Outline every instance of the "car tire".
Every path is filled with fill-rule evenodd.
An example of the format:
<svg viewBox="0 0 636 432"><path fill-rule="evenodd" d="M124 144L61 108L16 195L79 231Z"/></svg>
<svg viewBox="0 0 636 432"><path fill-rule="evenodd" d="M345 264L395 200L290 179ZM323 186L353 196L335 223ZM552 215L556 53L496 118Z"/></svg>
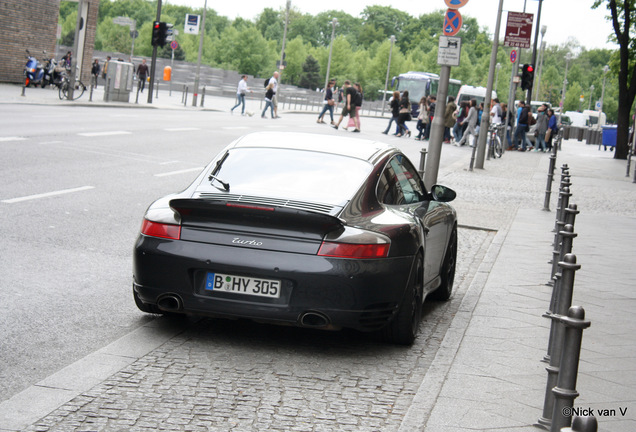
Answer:
<svg viewBox="0 0 636 432"><path fill-rule="evenodd" d="M431 298L435 300L446 301L451 298L456 268L457 252L457 228L454 227L450 237L440 273L441 285L431 294Z"/></svg>
<svg viewBox="0 0 636 432"><path fill-rule="evenodd" d="M403 345L412 345L417 336L421 320L423 297L423 263L422 254L417 254L409 279L408 285L398 310L392 320L382 331L382 338L392 343Z"/></svg>
<svg viewBox="0 0 636 432"><path fill-rule="evenodd" d="M135 303L139 310L146 313L157 314L162 314L163 312L155 305L150 304L142 302L137 293L133 288L133 295Z"/></svg>

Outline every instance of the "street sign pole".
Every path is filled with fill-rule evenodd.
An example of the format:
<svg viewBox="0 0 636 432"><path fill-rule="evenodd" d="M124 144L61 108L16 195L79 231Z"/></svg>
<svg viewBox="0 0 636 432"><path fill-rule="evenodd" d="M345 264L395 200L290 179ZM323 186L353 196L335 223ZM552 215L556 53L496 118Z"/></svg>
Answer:
<svg viewBox="0 0 636 432"><path fill-rule="evenodd" d="M486 150L486 142L490 121L490 109L494 79L494 75L496 64L499 41L500 24L501 20L503 5L503 0L500 0L498 10L493 44L490 62L488 81L484 104L484 110L481 121L478 143L476 162L476 168L483 169Z"/></svg>
<svg viewBox="0 0 636 432"><path fill-rule="evenodd" d="M469 0L444 0L449 9L445 13L443 31L444 36L440 36L438 52L438 63L441 67L440 71L435 112L431 127L428 151L428 156L426 160L424 178L425 185L431 187L437 183L445 127L444 121L451 69L452 65L459 66L461 46L461 39L452 37L458 33L462 25L462 18L457 9L464 6Z"/></svg>

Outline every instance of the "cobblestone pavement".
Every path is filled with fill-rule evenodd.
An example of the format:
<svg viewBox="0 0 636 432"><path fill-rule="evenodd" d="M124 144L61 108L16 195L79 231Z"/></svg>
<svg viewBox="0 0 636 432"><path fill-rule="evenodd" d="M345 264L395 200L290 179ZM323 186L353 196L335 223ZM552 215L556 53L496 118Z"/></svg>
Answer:
<svg viewBox="0 0 636 432"><path fill-rule="evenodd" d="M451 302L426 302L420 336L411 348L388 345L353 331L329 332L265 325L244 321L205 319L198 320L186 331L89 391L72 400L30 427L26 431L135 431L166 430L177 431L278 430L301 431L362 431L397 430L442 340L465 291L494 235L490 230L459 229L459 240L461 244L455 294Z"/></svg>

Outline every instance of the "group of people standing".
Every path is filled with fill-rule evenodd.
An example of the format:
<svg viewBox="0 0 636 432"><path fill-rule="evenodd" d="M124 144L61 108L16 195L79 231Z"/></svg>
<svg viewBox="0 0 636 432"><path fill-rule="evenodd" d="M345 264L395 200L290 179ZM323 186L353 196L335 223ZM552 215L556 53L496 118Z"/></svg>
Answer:
<svg viewBox="0 0 636 432"><path fill-rule="evenodd" d="M512 141L508 135L508 150L514 150L523 151L532 150L533 147L527 138L527 133L531 125L536 121L535 138L535 151L550 151L552 148L552 142L559 130L557 119L553 109L544 103L537 110L537 116L535 120L530 107L523 101L519 101L517 112L517 125Z"/></svg>

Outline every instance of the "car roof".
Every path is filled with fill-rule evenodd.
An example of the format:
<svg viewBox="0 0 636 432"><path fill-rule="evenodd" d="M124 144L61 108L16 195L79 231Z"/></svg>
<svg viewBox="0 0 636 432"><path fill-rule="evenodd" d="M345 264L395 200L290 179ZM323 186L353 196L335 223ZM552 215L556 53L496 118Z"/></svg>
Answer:
<svg viewBox="0 0 636 432"><path fill-rule="evenodd" d="M339 136L303 133L289 132L268 132L253 133L243 136L233 143L227 148L272 148L301 150L341 155L364 160L374 163L378 157L388 153L398 152L397 148L391 145L377 141Z"/></svg>

